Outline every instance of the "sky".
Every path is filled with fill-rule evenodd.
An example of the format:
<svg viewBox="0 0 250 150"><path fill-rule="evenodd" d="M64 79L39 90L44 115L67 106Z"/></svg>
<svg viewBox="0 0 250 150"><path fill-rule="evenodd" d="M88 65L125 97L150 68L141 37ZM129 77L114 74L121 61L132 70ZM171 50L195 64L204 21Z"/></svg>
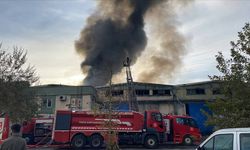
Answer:
<svg viewBox="0 0 250 150"><path fill-rule="evenodd" d="M81 31L86 24L86 19L96 10L96 1L92 0L0 0L0 40L3 48L10 52L13 50L13 46L21 47L27 51L27 63L33 65L36 69L36 71L40 78L39 84L58 84L79 85L85 76L81 71L80 66L82 59L76 52L74 46L74 41L78 39ZM250 22L250 1L246 0L194 0L185 7L177 9L178 31L185 37L187 42L185 44L187 51L182 60L182 64L175 73L173 78L164 80L164 84L180 84L205 81L209 80L208 75L212 75L220 73L216 69L216 65L215 56L218 51L222 51L225 56L229 58L230 41L237 39L237 34L242 28L246 22ZM132 67L132 72L134 76L134 82L137 78L136 65ZM125 73L124 80L119 80L125 83Z"/></svg>

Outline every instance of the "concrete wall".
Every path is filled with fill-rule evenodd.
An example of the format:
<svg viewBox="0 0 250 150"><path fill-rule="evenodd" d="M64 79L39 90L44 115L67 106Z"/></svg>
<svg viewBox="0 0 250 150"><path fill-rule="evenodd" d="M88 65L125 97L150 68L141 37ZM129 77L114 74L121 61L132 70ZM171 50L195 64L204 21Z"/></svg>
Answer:
<svg viewBox="0 0 250 150"><path fill-rule="evenodd" d="M198 83L178 85L176 87L175 85L176 93L177 98L183 101L197 100L201 100L205 101L210 100L215 100L216 98L223 97L223 95L219 94L214 94L213 91L216 90L220 89L218 82L206 82L202 83ZM188 94L187 91L189 89L203 89L205 90L205 94L197 94L191 95L193 94Z"/></svg>
<svg viewBox="0 0 250 150"><path fill-rule="evenodd" d="M46 115L47 114L54 114L56 110L66 110L70 109L83 110L91 110L93 103L95 103L97 96L95 88L90 86L75 86L55 85L49 85L45 86L39 86L33 87L33 89L39 99L41 106L40 111L39 109L40 114Z"/></svg>
<svg viewBox="0 0 250 150"><path fill-rule="evenodd" d="M213 93L213 91L220 88L218 82L210 81L205 82L193 83L190 84L174 85L151 84L145 83L134 83L135 90L148 90L146 95L137 95L137 99L139 106L140 111L155 109L160 111L163 113L184 114L186 114L185 104L191 101L201 102L214 100L218 97L222 97L222 95ZM128 102L128 96L127 87L126 83L122 84L116 84L112 86L112 91L123 91L116 95L112 95L112 100L119 101ZM100 101L106 101L110 97L109 92L110 94L110 88L106 86L97 88L98 97ZM171 90L170 94L162 95L154 95L154 90ZM204 90L204 93L198 94L191 94L186 91L192 89L199 89Z"/></svg>
<svg viewBox="0 0 250 150"><path fill-rule="evenodd" d="M66 98L64 99L59 98L62 96L57 96L55 102L56 100L55 107L55 111L58 110L67 110L71 109L76 110L87 111L91 110L93 101L91 98L91 95L87 95L79 97L71 96L63 96Z"/></svg>

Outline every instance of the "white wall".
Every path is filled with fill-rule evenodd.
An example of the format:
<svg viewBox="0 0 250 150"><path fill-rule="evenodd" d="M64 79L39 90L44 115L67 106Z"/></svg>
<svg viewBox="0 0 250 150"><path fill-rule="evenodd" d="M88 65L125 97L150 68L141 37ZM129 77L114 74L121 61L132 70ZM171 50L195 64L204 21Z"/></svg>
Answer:
<svg viewBox="0 0 250 150"><path fill-rule="evenodd" d="M76 110L80 110L87 111L91 110L92 104L93 103L90 95L85 95L79 98L80 97L66 96L64 94L65 99L60 99L60 96L56 96L55 111L58 110L69 110L70 108Z"/></svg>

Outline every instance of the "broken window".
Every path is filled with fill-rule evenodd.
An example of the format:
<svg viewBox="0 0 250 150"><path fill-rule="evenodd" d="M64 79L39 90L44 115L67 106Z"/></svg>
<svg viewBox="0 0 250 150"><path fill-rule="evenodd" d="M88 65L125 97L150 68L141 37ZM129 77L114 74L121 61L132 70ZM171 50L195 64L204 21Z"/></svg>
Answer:
<svg viewBox="0 0 250 150"><path fill-rule="evenodd" d="M205 95L205 89L201 88L196 88L192 89L187 89L186 91L188 96L189 95Z"/></svg>
<svg viewBox="0 0 250 150"><path fill-rule="evenodd" d="M170 95L170 90L166 90L163 89L159 90L153 90L153 95L163 96L166 95L170 96L171 94Z"/></svg>
<svg viewBox="0 0 250 150"><path fill-rule="evenodd" d="M136 90L136 95L141 96L148 96L149 94L149 90Z"/></svg>
<svg viewBox="0 0 250 150"><path fill-rule="evenodd" d="M123 94L123 90L114 90L110 93L112 93L112 96L122 96Z"/></svg>

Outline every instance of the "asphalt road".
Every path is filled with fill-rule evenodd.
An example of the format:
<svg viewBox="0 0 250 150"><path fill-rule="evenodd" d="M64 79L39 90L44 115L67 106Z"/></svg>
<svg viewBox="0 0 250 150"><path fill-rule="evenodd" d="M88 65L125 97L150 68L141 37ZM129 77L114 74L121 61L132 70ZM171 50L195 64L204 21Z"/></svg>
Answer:
<svg viewBox="0 0 250 150"><path fill-rule="evenodd" d="M196 146L184 146L168 145L163 145L165 146L161 146L157 149L154 150L160 150L158 149L163 150L195 150ZM120 149L123 150L144 150L145 148L141 146L120 146ZM66 148L62 149L48 148L35 148L31 149L28 150L32 150L72 150L68 148L64 149ZM84 148L84 150L92 150L89 148ZM105 150L104 148L103 150Z"/></svg>

